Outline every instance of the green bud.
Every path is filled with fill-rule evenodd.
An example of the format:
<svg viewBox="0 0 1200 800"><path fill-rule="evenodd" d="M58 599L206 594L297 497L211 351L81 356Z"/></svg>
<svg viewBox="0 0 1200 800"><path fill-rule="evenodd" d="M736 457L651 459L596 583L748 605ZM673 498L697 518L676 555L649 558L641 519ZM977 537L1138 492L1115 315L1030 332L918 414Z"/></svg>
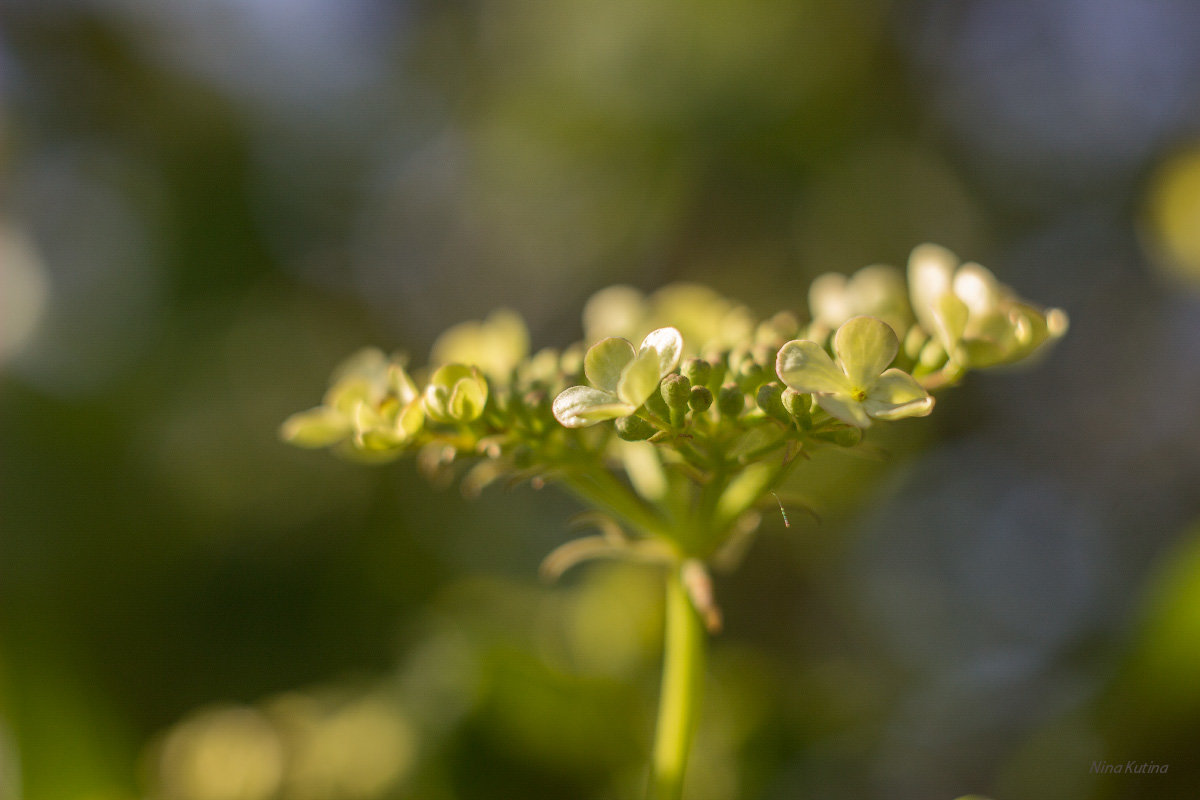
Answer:
<svg viewBox="0 0 1200 800"><path fill-rule="evenodd" d="M787 425L792 424L792 417L784 406L781 397L783 389L778 383L771 382L761 385L756 395L756 404L767 415Z"/></svg>
<svg viewBox="0 0 1200 800"><path fill-rule="evenodd" d="M682 373L690 382L692 386L703 386L707 385L712 373L712 366L706 361L700 358L691 358L684 364Z"/></svg>
<svg viewBox="0 0 1200 800"><path fill-rule="evenodd" d="M762 365L751 359L747 359L741 366L739 383L746 392L756 392L761 385L771 379L772 377Z"/></svg>
<svg viewBox="0 0 1200 800"><path fill-rule="evenodd" d="M696 385L691 388L689 399L689 405L694 412L701 413L707 410L713 404L714 398L712 393L706 386L700 385Z"/></svg>
<svg viewBox="0 0 1200 800"><path fill-rule="evenodd" d="M623 441L642 441L651 437L657 431L652 425L642 418L630 415L616 420L615 426L617 434Z"/></svg>
<svg viewBox="0 0 1200 800"><path fill-rule="evenodd" d="M645 401L645 406L656 415L665 419L670 419L670 409L665 400L661 391L653 391Z"/></svg>
<svg viewBox="0 0 1200 800"><path fill-rule="evenodd" d="M781 401L784 407L800 426L806 429L811 426L811 416L809 398L810 396L787 387L781 394Z"/></svg>
<svg viewBox="0 0 1200 800"><path fill-rule="evenodd" d="M735 418L743 411L745 404L744 394L737 384L730 383L723 386L718 394L717 403L719 411L723 417Z"/></svg>
<svg viewBox="0 0 1200 800"><path fill-rule="evenodd" d="M664 400L669 408L674 411L683 411L687 409L690 395L691 384L688 378L678 374L670 374L665 377L660 386L660 391Z"/></svg>
<svg viewBox="0 0 1200 800"><path fill-rule="evenodd" d="M721 356L707 359L707 363L711 365L711 373L704 385L708 387L712 393L717 394L724 383L728 368L725 357Z"/></svg>

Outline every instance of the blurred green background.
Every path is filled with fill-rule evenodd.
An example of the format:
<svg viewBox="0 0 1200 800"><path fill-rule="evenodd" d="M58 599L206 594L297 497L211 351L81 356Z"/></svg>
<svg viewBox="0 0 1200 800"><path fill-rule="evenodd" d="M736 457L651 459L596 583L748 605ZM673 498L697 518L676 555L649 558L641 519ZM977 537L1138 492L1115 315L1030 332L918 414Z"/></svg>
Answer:
<svg viewBox="0 0 1200 800"><path fill-rule="evenodd" d="M567 537L575 505L549 491L488 491L476 503L424 482L410 463L367 469L280 445L278 422L317 401L333 364L370 343L423 356L440 329L505 304L527 316L537 347L575 340L585 297L609 283L707 282L764 313L803 307L814 274L904 261L913 245L932 239L989 266L1026 296L1070 311L1073 330L1042 363L1016 373L977 375L939 401L938 414L888 433L889 462L833 461L801 476L821 524L794 510L790 529L770 515L740 572L717 579L727 630L716 639L688 798L929 800L974 792L1015 799L1193 798L1200 783L1200 87L1200 6L1188 0L717 2L682 0L0 0L0 798L32 800L315 800L552 798L621 800L641 793L656 690L660 602L654 574L632 568L582 567L553 588L536 581L539 558ZM1093 762L1168 764L1166 775L1092 775Z"/></svg>

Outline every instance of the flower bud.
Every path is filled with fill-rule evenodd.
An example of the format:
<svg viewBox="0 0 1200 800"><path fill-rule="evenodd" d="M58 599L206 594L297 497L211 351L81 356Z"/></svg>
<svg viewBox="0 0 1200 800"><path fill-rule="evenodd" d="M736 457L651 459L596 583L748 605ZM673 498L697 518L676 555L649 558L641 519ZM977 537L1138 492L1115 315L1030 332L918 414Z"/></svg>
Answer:
<svg viewBox="0 0 1200 800"><path fill-rule="evenodd" d="M747 392L756 392L758 388L772 377L763 366L752 359L748 359L741 364L739 384Z"/></svg>
<svg viewBox="0 0 1200 800"><path fill-rule="evenodd" d="M811 426L810 396L787 387L781 394L781 401L784 407L794 420L806 429Z"/></svg>
<svg viewBox="0 0 1200 800"><path fill-rule="evenodd" d="M736 384L730 383L723 386L718 394L717 403L719 411L723 417L735 418L744 410L745 400L742 391Z"/></svg>
<svg viewBox="0 0 1200 800"><path fill-rule="evenodd" d="M704 385L708 387L713 394L719 393L720 388L724 384L726 375L728 371L728 366L726 362L726 356L722 355L715 356L705 360L711 367L711 372Z"/></svg>
<svg viewBox="0 0 1200 800"><path fill-rule="evenodd" d="M645 407L655 414L665 419L670 419L670 409L665 400L661 390L652 392L645 402Z"/></svg>
<svg viewBox="0 0 1200 800"><path fill-rule="evenodd" d="M778 383L771 382L761 385L756 395L756 404L764 413L784 424L791 426L792 418L781 400L782 388Z"/></svg>
<svg viewBox="0 0 1200 800"><path fill-rule="evenodd" d="M655 432L655 428L645 420L639 417L630 415L616 420L615 427L618 436L624 441L643 441L651 437Z"/></svg>
<svg viewBox="0 0 1200 800"><path fill-rule="evenodd" d="M674 411L683 411L687 410L690 394L691 384L688 378L678 374L670 374L665 377L660 385L660 389L663 399L669 408Z"/></svg>
<svg viewBox="0 0 1200 800"><path fill-rule="evenodd" d="M712 373L712 366L706 361L700 358L691 358L683 366L682 373L690 382L692 386L703 386L707 385Z"/></svg>
<svg viewBox="0 0 1200 800"><path fill-rule="evenodd" d="M706 386L700 385L696 385L691 388L689 399L689 405L694 412L701 413L707 410L713 404L714 398L712 393Z"/></svg>

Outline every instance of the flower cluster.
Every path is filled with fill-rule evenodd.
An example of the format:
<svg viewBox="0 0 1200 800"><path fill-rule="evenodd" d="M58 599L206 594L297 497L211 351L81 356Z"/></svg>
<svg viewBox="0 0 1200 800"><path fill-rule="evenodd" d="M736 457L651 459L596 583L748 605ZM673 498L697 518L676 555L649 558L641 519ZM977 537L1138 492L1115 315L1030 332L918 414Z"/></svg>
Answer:
<svg viewBox="0 0 1200 800"><path fill-rule="evenodd" d="M824 275L811 286L809 322L788 311L759 321L748 309L704 287L676 284L647 297L627 286L597 293L583 310L587 343L530 354L528 331L518 315L508 311L449 329L433 347L428 369L410 371L404 359L370 349L356 354L337 371L321 406L288 418L281 432L286 441L305 447L332 447L348 457L382 461L413 452L427 469L442 474L468 464L464 487L474 492L499 478L558 481L603 514L605 534L570 552L700 561L714 557L735 534L754 526L753 510L780 484L802 453L856 445L873 422L928 415L935 404L930 392L959 382L969 370L1020 361L1066 331L1066 315L1027 304L980 264L961 264L946 248L922 244L911 255L907 276L895 267L869 266L852 276Z"/></svg>

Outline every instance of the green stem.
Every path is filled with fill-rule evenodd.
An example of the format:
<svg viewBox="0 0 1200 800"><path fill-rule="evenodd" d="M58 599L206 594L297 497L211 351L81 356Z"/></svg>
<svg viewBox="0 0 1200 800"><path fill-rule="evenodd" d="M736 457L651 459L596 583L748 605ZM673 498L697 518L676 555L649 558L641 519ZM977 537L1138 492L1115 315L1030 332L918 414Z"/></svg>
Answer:
<svg viewBox="0 0 1200 800"><path fill-rule="evenodd" d="M693 741L704 667L705 635L702 621L693 606L681 578L680 568L676 566L668 573L666 591L663 675L653 755L651 800L680 800L689 752Z"/></svg>

